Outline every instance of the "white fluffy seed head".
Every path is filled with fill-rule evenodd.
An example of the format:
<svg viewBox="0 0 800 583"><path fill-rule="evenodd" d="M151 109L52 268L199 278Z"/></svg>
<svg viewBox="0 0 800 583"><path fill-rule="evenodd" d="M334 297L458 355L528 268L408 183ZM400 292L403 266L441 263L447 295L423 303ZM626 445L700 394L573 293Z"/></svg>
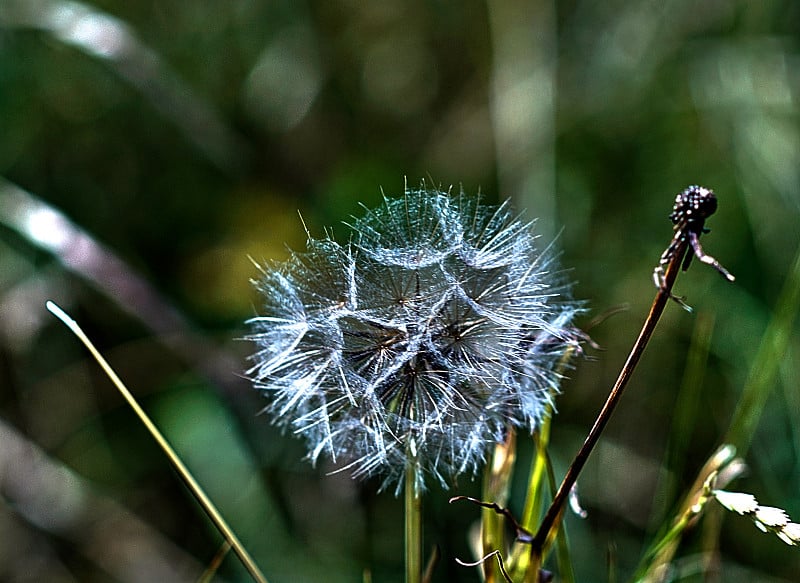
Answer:
<svg viewBox="0 0 800 583"><path fill-rule="evenodd" d="M416 465L421 489L430 477L445 485L458 474L473 474L482 464L488 447L503 439L509 425L533 431L545 415L560 378L556 364L577 345L579 335L571 323L580 307L568 297L568 290L558 272L552 254L538 252L529 224L519 220L506 205L487 207L470 198L421 187L366 213L352 223L353 236L349 244L310 239L305 253L295 253L287 262L268 267L256 285L264 300L262 315L250 320L251 339L257 346L248 374L269 399L268 411L273 422L305 437L312 462L325 454L359 476L380 476L385 486L401 487L407 466Z"/></svg>

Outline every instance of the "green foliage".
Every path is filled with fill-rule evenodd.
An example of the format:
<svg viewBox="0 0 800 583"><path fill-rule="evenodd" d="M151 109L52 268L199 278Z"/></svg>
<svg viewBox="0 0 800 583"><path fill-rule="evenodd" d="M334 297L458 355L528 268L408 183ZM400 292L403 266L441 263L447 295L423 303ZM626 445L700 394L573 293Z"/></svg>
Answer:
<svg viewBox="0 0 800 583"><path fill-rule="evenodd" d="M579 482L587 520L566 516L575 581L628 580L662 524L671 524L708 458L729 431L752 471L731 487L798 516L797 333L793 260L800 243L800 111L796 95L798 7L795 3L593 2L552 3L478 2L87 2L5 0L0 8L0 425L0 580L19 580L35 564L40 579L97 581L180 563L184 578L195 581L221 545L219 538L110 385L88 365L85 354L44 312L45 299L54 299L80 321L133 391L176 438L198 476L214 485L214 500L254 543L251 549L269 580L348 580L399 581L403 570L402 508L367 484L302 463L303 449L256 414L265 404L239 377L249 346L236 341L257 300L247 279L258 275L250 260L283 259L306 238L296 211L316 238L378 200L420 180L482 192L489 201L511 197L544 232L556 233L579 298L590 298L594 315L625 303L630 309L590 329L597 345L563 383L548 445L558 483L612 384L654 294L650 275L672 234L667 215L676 191L696 182L715 189L720 204L702 244L738 278L734 285L696 265L678 279L677 288L698 316L670 305L622 401ZM713 540L722 581L792 580L800 570L798 552L737 517L728 517ZM452 492L432 491L424 503L425 550L438 543L442 554L433 581L476 581L478 574L453 559L474 560L468 532L484 510L446 501L456 493L482 497L480 483L463 481ZM691 573L706 542L694 526L683 532L675 557L680 573ZM523 517L528 475L509 476L506 506ZM534 445L518 436L519 461L534 459ZM231 581L244 576L229 557L220 572ZM150 527L138 539L119 524ZM48 503L51 485L61 483L59 504ZM109 538L132 554L110 554ZM185 388L188 371L197 379L194 390ZM154 549L146 561L132 550Z"/></svg>

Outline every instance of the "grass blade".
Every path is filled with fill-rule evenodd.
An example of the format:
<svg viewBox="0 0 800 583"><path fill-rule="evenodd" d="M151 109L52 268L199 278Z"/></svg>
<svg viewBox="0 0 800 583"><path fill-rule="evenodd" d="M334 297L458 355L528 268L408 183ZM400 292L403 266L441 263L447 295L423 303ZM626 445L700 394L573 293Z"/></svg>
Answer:
<svg viewBox="0 0 800 583"><path fill-rule="evenodd" d="M792 269L778 299L774 315L765 332L743 391L724 442L735 446L739 456L745 457L752 440L769 395L774 387L778 372L787 350L793 326L800 308L800 252L798 252Z"/></svg>
<svg viewBox="0 0 800 583"><path fill-rule="evenodd" d="M255 581L259 583L267 583L267 580L231 528L197 482L163 435L139 404L109 364L76 322L57 305L49 300L46 305L47 309L71 330L89 351L94 358L140 419L167 457L182 479L201 505L209 517L240 559Z"/></svg>

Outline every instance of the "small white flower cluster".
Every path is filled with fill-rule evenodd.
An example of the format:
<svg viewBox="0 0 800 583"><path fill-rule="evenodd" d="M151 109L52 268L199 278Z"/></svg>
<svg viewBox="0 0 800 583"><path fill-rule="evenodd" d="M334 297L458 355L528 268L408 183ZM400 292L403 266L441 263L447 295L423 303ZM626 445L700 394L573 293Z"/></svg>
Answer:
<svg viewBox="0 0 800 583"><path fill-rule="evenodd" d="M557 363L578 344L579 335L571 323L580 306L570 300L551 253L537 250L529 224L518 220L506 204L496 207L480 205L474 199L422 187L391 200L352 223L351 244L309 238L306 253L293 253L288 262L267 266L256 286L264 298L262 315L249 321L257 350L247 375L271 398L266 410L277 425L289 428L306 439L312 462L324 453L334 461L344 458L356 476L380 476L399 491L406 471L413 467L421 489L426 475L444 484L459 474L473 474L483 462L487 448L503 438L510 425L533 431L544 415L560 380Z"/></svg>
<svg viewBox="0 0 800 583"><path fill-rule="evenodd" d="M759 505L755 497L751 494L735 492L730 492L723 490L713 490L712 494L722 506L729 510L752 519L755 525L764 532L770 532L775 534L786 544L794 546L800 545L800 524L792 522L784 510L776 507L764 506Z"/></svg>

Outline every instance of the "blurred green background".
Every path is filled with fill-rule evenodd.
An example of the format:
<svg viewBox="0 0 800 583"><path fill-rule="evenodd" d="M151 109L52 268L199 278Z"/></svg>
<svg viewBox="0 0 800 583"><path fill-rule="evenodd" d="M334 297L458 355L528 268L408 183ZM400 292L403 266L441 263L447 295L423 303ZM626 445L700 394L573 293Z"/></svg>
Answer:
<svg viewBox="0 0 800 583"><path fill-rule="evenodd" d="M537 217L543 244L556 237L579 298L589 300L593 316L623 304L630 308L590 330L601 350L589 349L563 386L551 449L559 477L588 430L637 333L654 294L651 272L672 234L668 215L676 192L695 182L716 190L720 203L703 246L738 277L734 286L697 262L676 284L696 313L671 305L580 483L588 519L567 518L579 582L605 581L609 560L622 580L630 575L653 531L723 436L800 239L800 3L789 1L460 1L120 1L0 0L0 580L111 581L196 580L218 550L221 540L126 405L75 340L43 307L53 298L82 324L157 421L255 556L270 581L360 581L365 568L376 582L402 580L402 503L386 492L303 462L303 444L272 429L258 413L264 402L241 377L249 351L243 321L259 309L248 279L259 275L251 260L280 259L304 244L303 220L312 235L348 236L342 221L419 180L496 199L511 197L528 218ZM729 489L746 491L800 520L800 413L798 343L794 336L747 460L750 472ZM800 554L736 516L725 516L716 564L719 581L797 581ZM480 512L470 505L446 505L452 493L478 495L479 480L463 479L450 493L433 487L425 506L426 543L443 551L435 581L477 581L477 571L456 565L453 558L472 559L467 540ZM703 381L691 387L680 425L672 426L693 330L699 321L714 329ZM680 580L697 580L703 539L699 529L681 547ZM235 557L229 556L219 571L220 580L247 580ZM687 446L680 458L665 466L665 451L676 439ZM519 514L522 493L515 490L510 507Z"/></svg>

